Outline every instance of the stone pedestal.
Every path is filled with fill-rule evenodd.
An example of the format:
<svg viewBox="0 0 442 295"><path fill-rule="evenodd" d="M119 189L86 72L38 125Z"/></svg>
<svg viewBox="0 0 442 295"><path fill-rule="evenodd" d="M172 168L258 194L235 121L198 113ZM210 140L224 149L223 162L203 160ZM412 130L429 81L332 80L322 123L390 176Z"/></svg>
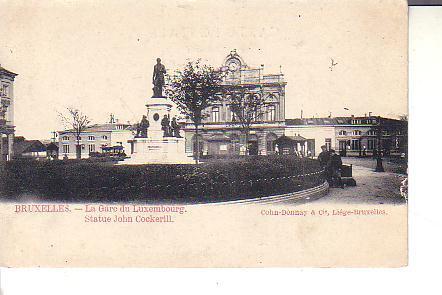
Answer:
<svg viewBox="0 0 442 295"><path fill-rule="evenodd" d="M160 140L147 138L135 138L133 142L133 152L130 156L130 158L123 161L119 164L137 165L135 164L190 164L194 163L193 157L189 156L185 153L185 138L180 138L167 137Z"/></svg>
<svg viewBox="0 0 442 295"><path fill-rule="evenodd" d="M119 164L135 165L140 164L191 164L195 162L192 156L185 153L185 138L168 137L164 137L164 131L162 130L161 121L166 114L170 119L170 113L172 106L165 97L153 97L148 99L146 106L147 110L147 118L149 122L149 127L147 133L147 138L134 138L132 142L132 153L129 159L120 162Z"/></svg>

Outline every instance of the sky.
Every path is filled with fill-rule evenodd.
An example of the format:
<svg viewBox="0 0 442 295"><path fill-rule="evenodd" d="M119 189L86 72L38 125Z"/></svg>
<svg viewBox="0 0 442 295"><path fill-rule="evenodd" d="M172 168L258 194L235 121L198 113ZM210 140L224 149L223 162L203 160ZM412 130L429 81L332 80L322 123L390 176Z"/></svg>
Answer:
<svg viewBox="0 0 442 295"><path fill-rule="evenodd" d="M31 139L51 138L51 131L63 129L58 113L69 107L78 108L91 117L93 124L106 122L112 112L121 121L138 121L145 112L145 103L152 94L152 69L158 56L169 70L183 67L187 60L199 58L212 66L220 66L230 50L235 49L249 66L263 65L267 74L283 72L286 80L286 119L299 117L302 109L304 117L364 115L370 113L394 118L407 113L407 34L406 1L314 1L315 5L310 1L197 1L193 0L167 1L147 1L8 1L0 0L0 64L5 68L18 74L15 84L15 116L16 134ZM337 64L330 71L331 59Z"/></svg>

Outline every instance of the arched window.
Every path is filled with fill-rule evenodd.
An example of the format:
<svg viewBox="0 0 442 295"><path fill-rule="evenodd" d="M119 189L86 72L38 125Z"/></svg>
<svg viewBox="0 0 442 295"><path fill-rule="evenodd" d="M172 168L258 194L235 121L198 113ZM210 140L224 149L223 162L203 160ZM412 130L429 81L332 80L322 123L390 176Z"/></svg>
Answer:
<svg viewBox="0 0 442 295"><path fill-rule="evenodd" d="M356 135L361 135L361 131L359 130L354 130L352 134L358 136Z"/></svg>
<svg viewBox="0 0 442 295"><path fill-rule="evenodd" d="M347 132L345 130L341 130L340 132L339 130L339 135L343 136L347 135Z"/></svg>

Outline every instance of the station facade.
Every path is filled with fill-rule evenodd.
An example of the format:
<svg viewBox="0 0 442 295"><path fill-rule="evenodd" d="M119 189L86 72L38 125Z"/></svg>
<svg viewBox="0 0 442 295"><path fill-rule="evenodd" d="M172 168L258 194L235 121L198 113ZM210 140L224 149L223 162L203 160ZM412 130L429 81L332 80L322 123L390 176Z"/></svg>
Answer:
<svg viewBox="0 0 442 295"><path fill-rule="evenodd" d="M247 142L249 154L256 155L263 155L275 153L277 139L284 135L285 115L285 88L286 84L283 73L269 74L264 73L264 66L254 67L248 66L234 49L225 59L221 68L229 69L229 73L222 83L226 87L234 86L243 95L262 95L265 100L264 109L251 125ZM203 121L199 131L200 141L200 155L213 155L242 154L245 141L245 136L238 122L225 94L220 94L219 102L207 109L205 113L206 117ZM196 153L195 129L191 122L187 122L184 128L186 143L186 153Z"/></svg>

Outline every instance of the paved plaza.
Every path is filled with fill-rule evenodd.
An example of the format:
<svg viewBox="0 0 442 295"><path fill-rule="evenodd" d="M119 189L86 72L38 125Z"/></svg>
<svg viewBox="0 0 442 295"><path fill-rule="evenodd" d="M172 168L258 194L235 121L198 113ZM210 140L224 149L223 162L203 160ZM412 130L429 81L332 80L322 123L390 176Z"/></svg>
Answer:
<svg viewBox="0 0 442 295"><path fill-rule="evenodd" d="M317 200L313 201L316 204L324 203L325 204L376 204L402 204L406 201L400 196L400 189L401 183L406 177L406 175L393 172L401 169L403 164L396 161L384 160L385 173L373 172L377 162L371 158L343 158L343 164L353 164L353 176L357 183L357 187L331 188L329 194Z"/></svg>

